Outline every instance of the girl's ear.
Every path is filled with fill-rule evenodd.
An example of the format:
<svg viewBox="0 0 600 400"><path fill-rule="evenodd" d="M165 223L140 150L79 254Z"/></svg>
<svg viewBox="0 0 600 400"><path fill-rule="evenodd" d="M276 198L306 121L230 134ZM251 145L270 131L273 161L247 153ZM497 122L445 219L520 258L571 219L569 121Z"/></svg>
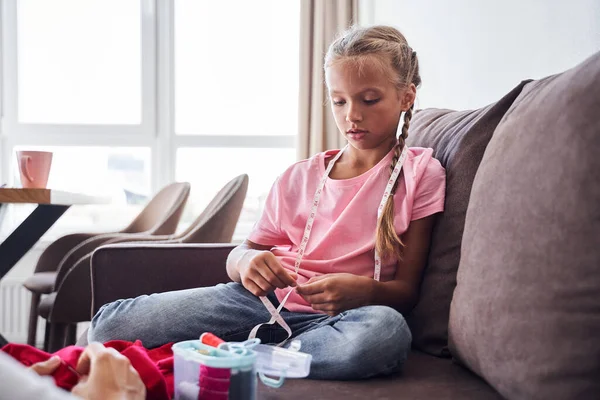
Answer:
<svg viewBox="0 0 600 400"><path fill-rule="evenodd" d="M416 87L415 85L411 83L408 88L404 91L404 93L402 97L402 109L403 111L407 111L414 103L416 96Z"/></svg>

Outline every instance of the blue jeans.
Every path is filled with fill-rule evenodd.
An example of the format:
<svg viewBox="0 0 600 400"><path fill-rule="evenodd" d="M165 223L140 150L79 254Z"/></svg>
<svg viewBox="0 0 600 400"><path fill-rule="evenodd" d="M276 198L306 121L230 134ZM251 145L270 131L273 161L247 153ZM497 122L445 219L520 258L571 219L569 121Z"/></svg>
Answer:
<svg viewBox="0 0 600 400"><path fill-rule="evenodd" d="M116 339L132 341L140 339L145 347L152 348L171 342L196 339L204 332L211 332L227 341L245 341L254 326L269 320L270 315L260 300L238 283L228 283L210 287L140 296L134 299L120 300L103 306L93 318L87 340L103 342ZM398 372L409 354L412 336L403 316L392 308L384 306L366 306L343 312L333 317L321 314L291 312L283 309L281 314L292 330L293 337L301 341L301 350L312 355L310 379L359 379ZM278 324L262 326L257 335L263 343L277 343L285 340L287 334ZM277 299L272 293L268 298L277 306Z"/></svg>

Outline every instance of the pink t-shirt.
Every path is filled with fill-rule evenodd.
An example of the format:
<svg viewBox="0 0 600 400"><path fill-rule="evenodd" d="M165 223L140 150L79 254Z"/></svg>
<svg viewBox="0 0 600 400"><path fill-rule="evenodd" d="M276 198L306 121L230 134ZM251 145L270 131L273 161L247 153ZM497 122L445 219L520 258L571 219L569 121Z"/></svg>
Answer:
<svg viewBox="0 0 600 400"><path fill-rule="evenodd" d="M393 151L390 151L379 163L368 171L354 178L338 180L327 178L310 236L298 273L298 283L302 284L315 275L343 272L372 277L374 273L374 252L377 221L377 210L389 177ZM273 247L271 250L285 268L293 272L295 261L317 186L326 170L325 159L329 159L340 150L331 150L293 164L275 182L267 198L263 213L248 238L252 242ZM443 211L445 194L445 170L432 155L433 149L410 147L400 175L398 186L394 196L395 224L396 231L400 236L407 230L410 222ZM294 291L284 305L289 311L315 313L308 303ZM391 281L395 274L396 262L382 264L381 281ZM276 289L276 295L280 302L292 288Z"/></svg>

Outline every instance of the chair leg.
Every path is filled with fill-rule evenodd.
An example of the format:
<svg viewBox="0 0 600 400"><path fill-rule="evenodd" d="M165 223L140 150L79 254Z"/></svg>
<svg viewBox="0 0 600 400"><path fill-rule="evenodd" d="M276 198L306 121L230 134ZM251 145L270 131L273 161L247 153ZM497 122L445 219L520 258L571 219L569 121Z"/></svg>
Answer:
<svg viewBox="0 0 600 400"><path fill-rule="evenodd" d="M36 338L38 318L39 318L38 313L38 307L40 302L41 296L40 294L32 292L32 295L30 309L28 327L28 331L27 344L31 346L36 346Z"/></svg>
<svg viewBox="0 0 600 400"><path fill-rule="evenodd" d="M57 323L46 321L50 324L49 332L50 330L48 348L47 352L53 353L59 350L64 347L67 330L67 324L63 323Z"/></svg>
<svg viewBox="0 0 600 400"><path fill-rule="evenodd" d="M73 324L68 324L67 328L66 337L66 341L65 346L73 345L76 343L77 339L77 324L75 323L71 323Z"/></svg>
<svg viewBox="0 0 600 400"><path fill-rule="evenodd" d="M48 320L45 320L45 332L44 337L43 350L46 352L48 352L49 341L50 331L50 324Z"/></svg>

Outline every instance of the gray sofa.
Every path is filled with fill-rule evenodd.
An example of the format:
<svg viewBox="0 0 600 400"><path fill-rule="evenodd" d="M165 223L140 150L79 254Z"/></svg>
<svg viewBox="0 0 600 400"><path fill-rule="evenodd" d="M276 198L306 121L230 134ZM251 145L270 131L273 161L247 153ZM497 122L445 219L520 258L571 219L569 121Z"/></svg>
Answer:
<svg viewBox="0 0 600 400"><path fill-rule="evenodd" d="M411 125L408 145L431 147L447 171L446 209L434 229L428 265L423 278L419 303L407 318L413 334L413 351L400 375L354 382L289 380L278 390L259 385L259 399L303 399L312 398L335 399L599 399L600 391L600 53L564 73L534 81L523 81L499 101L477 110L461 111L427 109L416 112ZM149 293L211 285L228 280L224 265L232 245L169 245L131 244L101 247L92 257L92 286L93 312L109 301Z"/></svg>

